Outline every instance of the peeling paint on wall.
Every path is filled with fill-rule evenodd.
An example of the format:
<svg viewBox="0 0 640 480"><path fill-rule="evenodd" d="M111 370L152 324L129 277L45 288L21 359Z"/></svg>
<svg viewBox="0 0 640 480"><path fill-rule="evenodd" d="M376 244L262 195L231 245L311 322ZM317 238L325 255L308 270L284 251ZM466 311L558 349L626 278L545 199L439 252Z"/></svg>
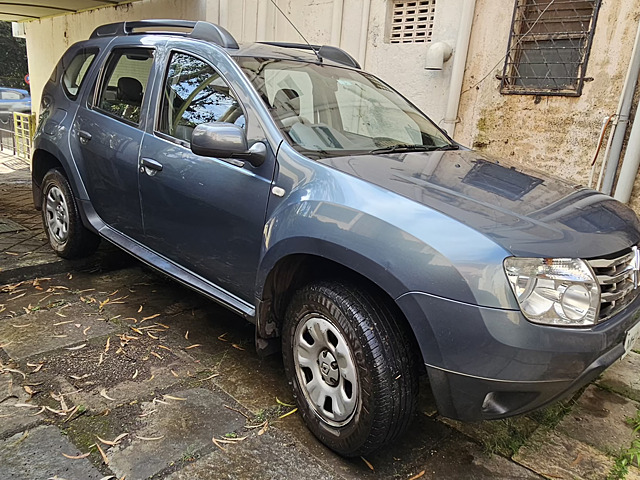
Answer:
<svg viewBox="0 0 640 480"><path fill-rule="evenodd" d="M587 184L591 168L590 162L595 152L603 118L616 112L640 16L640 3L620 0L604 2L600 12L586 74L592 81L585 82L582 97L537 97L530 95L501 95L498 90L500 81L495 77L501 75L511 20L511 9L504 9L504 3L478 0L473 30L459 112L460 122L455 136L461 142L495 155L512 157L522 163L581 184ZM640 213L640 200L634 199L632 204Z"/></svg>

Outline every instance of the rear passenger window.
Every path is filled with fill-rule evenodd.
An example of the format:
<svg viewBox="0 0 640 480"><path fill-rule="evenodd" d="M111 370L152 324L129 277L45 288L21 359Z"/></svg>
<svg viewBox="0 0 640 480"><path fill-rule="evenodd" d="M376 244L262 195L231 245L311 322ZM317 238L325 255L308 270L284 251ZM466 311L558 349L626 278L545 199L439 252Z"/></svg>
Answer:
<svg viewBox="0 0 640 480"><path fill-rule="evenodd" d="M165 83L158 130L175 138L190 142L193 130L198 124L213 122L221 122L232 123L245 128L245 116L242 108L228 85L213 67L193 56L182 53L173 53L170 60Z"/></svg>
<svg viewBox="0 0 640 480"><path fill-rule="evenodd" d="M107 63L97 102L97 108L109 114L123 119L134 124L139 124L142 103L147 86L153 62L153 51L146 49L132 48L128 49L114 49Z"/></svg>
<svg viewBox="0 0 640 480"><path fill-rule="evenodd" d="M72 58L68 65L63 67L64 71L62 78L62 82L65 92L70 99L75 100L87 72L92 63L95 58L98 51L97 49L82 49Z"/></svg>

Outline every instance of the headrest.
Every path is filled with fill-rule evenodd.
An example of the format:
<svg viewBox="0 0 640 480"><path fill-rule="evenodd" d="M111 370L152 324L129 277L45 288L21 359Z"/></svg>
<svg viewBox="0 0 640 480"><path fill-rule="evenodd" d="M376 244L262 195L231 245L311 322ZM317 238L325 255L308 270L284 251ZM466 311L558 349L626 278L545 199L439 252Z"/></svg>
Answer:
<svg viewBox="0 0 640 480"><path fill-rule="evenodd" d="M127 77L122 77L118 79L117 86L117 99L133 103L140 105L142 101L143 91L142 93L143 88L141 82L135 78Z"/></svg>
<svg viewBox="0 0 640 480"><path fill-rule="evenodd" d="M300 116L300 97L297 91L287 88L278 90L274 96L273 107L276 111L277 116L281 117L294 114L293 115Z"/></svg>

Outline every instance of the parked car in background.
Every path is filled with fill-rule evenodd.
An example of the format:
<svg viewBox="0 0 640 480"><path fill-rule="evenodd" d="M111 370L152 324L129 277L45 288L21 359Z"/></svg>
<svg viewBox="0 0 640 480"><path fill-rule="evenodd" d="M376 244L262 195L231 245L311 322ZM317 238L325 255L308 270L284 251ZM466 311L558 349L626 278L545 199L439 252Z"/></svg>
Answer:
<svg viewBox="0 0 640 480"><path fill-rule="evenodd" d="M20 89L5 87L0 87L0 128L12 125L13 112L26 113L31 113L31 98L28 91Z"/></svg>
<svg viewBox="0 0 640 480"><path fill-rule="evenodd" d="M104 25L67 50L44 88L32 163L33 197L53 249L66 259L92 252L102 237L256 324L256 346L263 354L282 347L285 371L305 423L321 441L344 456L364 455L398 438L413 418L420 374L426 371L440 414L462 420L498 419L543 407L584 386L631 349L639 334L640 223L631 209L598 192L466 148L456 143L411 103L340 49L288 43L259 43L240 46L225 29L205 22L155 20Z"/></svg>

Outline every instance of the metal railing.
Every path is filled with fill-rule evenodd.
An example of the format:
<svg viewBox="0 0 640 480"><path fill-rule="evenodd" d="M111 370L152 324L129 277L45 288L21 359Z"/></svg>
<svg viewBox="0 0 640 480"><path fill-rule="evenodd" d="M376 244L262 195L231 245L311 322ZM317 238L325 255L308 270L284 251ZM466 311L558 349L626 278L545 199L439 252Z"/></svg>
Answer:
<svg viewBox="0 0 640 480"><path fill-rule="evenodd" d="M32 141L35 133L35 115L33 114L20 113L14 112L13 116L14 122L15 154L17 157L30 162L31 158Z"/></svg>
<svg viewBox="0 0 640 480"><path fill-rule="evenodd" d="M14 128L13 117L12 113L4 113L4 112L0 114L0 151L10 150L12 154L16 155L15 154L15 143Z"/></svg>

